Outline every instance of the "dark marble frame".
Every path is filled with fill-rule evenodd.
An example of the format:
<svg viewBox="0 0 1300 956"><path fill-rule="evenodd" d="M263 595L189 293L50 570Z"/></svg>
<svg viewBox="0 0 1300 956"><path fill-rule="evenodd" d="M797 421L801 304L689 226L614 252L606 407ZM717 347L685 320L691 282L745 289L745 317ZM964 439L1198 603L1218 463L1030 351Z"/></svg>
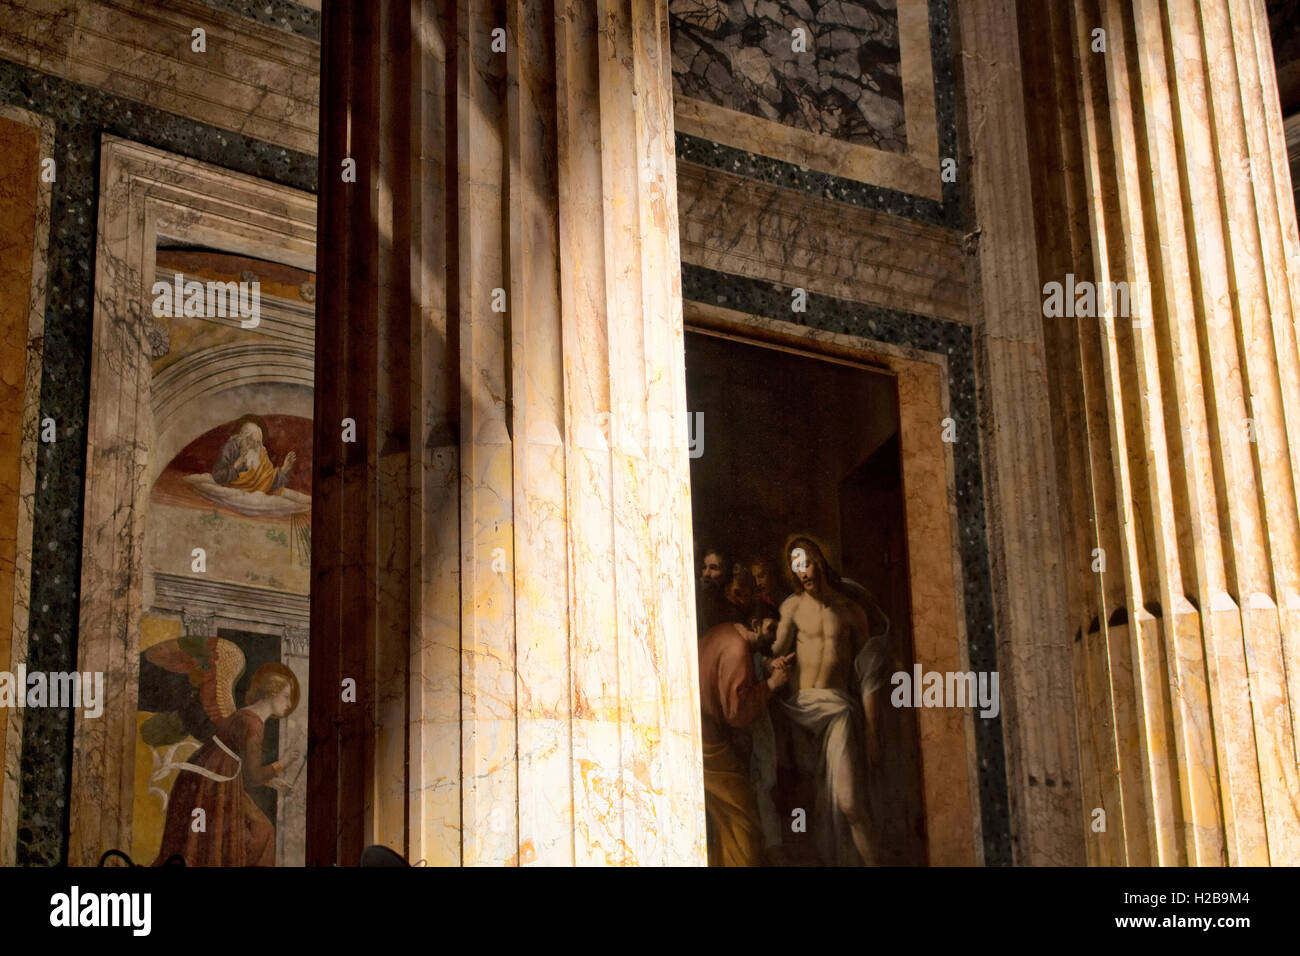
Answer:
<svg viewBox="0 0 1300 956"><path fill-rule="evenodd" d="M954 471L966 630L971 669L995 672L998 668L992 596L992 580L988 546L973 330L968 325L807 293L807 312L791 313L791 290L766 281L727 274L683 263L683 299L822 330L942 356L947 360L950 413L956 424L957 440L953 445ZM994 718L975 720L977 771L985 865L1001 866L1012 862L1008 792L1002 714Z"/></svg>

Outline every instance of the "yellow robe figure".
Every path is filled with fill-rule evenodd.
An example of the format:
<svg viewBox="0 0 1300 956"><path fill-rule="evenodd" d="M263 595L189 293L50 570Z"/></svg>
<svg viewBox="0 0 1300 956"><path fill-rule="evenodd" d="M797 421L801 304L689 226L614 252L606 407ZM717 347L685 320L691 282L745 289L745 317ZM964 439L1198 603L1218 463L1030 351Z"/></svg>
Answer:
<svg viewBox="0 0 1300 956"><path fill-rule="evenodd" d="M272 489L272 485L276 476L276 470L269 458L264 447L259 449L259 460L257 466L240 472L234 480L229 483L229 487L251 492L262 492L268 494L279 494L280 488Z"/></svg>
<svg viewBox="0 0 1300 956"><path fill-rule="evenodd" d="M758 819L758 813L748 774L728 742L706 742L703 746L703 771L705 789L708 861L711 866L758 866L761 862L762 834Z"/></svg>
<svg viewBox="0 0 1300 956"><path fill-rule="evenodd" d="M766 682L755 680L750 648L737 624L726 622L711 628L699 642L699 671L701 688L702 740L708 860L710 866L759 866L763 847L761 824L749 776L732 743L732 728L745 728L767 709L771 692Z"/></svg>

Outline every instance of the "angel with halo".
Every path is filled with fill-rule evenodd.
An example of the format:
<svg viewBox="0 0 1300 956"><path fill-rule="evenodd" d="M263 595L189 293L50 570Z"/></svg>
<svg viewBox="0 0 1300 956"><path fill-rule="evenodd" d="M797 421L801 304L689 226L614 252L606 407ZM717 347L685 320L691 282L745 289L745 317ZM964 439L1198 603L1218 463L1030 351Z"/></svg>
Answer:
<svg viewBox="0 0 1300 956"><path fill-rule="evenodd" d="M296 675L285 665L274 662L263 664L252 676L244 707L235 707L234 687L245 668L245 657L238 645L224 638L187 635L152 646L141 654L141 709L156 711L141 727L142 738L153 747L170 746L169 756L187 736L201 743L184 762L165 761L156 778L178 771L166 803L165 826L156 865L177 855L193 866L273 866L275 862L275 826L248 793L251 788L268 786L283 792L297 779L302 755L295 751L272 763L263 763L263 740L267 720L287 718L299 704L300 688Z"/></svg>

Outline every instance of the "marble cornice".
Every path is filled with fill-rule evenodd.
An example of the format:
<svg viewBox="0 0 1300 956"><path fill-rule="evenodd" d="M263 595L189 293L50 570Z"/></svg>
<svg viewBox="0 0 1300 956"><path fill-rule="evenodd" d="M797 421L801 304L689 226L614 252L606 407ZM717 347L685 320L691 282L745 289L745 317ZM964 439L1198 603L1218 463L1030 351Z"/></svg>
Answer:
<svg viewBox="0 0 1300 956"><path fill-rule="evenodd" d="M0 56L34 69L277 145L312 154L316 153L319 92L319 43L191 0L173 0L165 5L149 0L28 0L20 5L0 5ZM206 30L206 53L191 52L191 33L196 26Z"/></svg>
<svg viewBox="0 0 1300 956"><path fill-rule="evenodd" d="M842 299L969 324L967 265L960 232L826 199L689 163L678 161L677 173L682 259L688 263L732 274L760 278Z"/></svg>

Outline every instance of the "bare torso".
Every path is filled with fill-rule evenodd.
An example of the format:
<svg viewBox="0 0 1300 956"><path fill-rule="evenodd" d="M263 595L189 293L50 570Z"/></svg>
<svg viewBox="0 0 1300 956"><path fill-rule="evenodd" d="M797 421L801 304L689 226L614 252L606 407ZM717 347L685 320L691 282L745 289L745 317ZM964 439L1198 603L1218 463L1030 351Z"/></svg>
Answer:
<svg viewBox="0 0 1300 956"><path fill-rule="evenodd" d="M824 602L812 597L808 592L792 595L783 602L773 655L787 654L792 644L796 654L792 685L798 690L824 688L847 690L850 684L854 651L867 637L868 623L861 607L836 590L830 589Z"/></svg>

